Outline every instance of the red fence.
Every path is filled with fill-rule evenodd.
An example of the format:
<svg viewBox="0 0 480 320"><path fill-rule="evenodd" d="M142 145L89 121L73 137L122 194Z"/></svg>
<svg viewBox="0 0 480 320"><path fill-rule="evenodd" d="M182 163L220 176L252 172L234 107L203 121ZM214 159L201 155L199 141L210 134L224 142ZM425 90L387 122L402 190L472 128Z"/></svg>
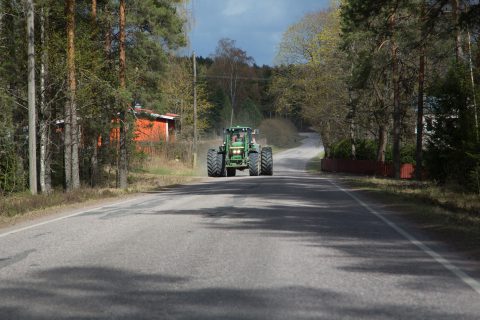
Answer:
<svg viewBox="0 0 480 320"><path fill-rule="evenodd" d="M321 167L322 171L331 172L339 172L359 174L382 176L383 177L394 177L394 171L393 164L386 164L386 163L369 160L360 160L338 159L321 159ZM400 177L402 179L412 179L414 175L415 167L413 164L402 164L401 168Z"/></svg>

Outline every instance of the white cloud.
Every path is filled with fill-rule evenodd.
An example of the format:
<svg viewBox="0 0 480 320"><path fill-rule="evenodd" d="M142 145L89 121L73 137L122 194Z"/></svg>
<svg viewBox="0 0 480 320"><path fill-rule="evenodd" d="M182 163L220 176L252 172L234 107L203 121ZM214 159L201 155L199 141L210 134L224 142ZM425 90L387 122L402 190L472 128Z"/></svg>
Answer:
<svg viewBox="0 0 480 320"><path fill-rule="evenodd" d="M297 22L306 13L328 7L330 0L191 0L197 23L191 33L192 46L199 55L207 56L214 52L218 40L223 37L227 37L237 41L237 46L247 51L248 54L253 56L258 64L271 64L274 58L277 47L285 30L293 23Z"/></svg>

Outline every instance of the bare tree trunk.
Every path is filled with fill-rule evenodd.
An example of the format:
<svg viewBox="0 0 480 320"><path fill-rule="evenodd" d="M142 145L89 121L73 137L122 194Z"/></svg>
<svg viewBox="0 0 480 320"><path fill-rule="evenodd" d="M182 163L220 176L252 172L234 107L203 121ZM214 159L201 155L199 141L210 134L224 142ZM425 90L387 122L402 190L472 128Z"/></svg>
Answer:
<svg viewBox="0 0 480 320"><path fill-rule="evenodd" d="M419 61L418 91L417 112L417 125L416 148L416 164L415 175L417 180L421 180L423 175L423 170L422 166L423 160L423 135L424 125L423 121L424 111L424 90L425 68L425 47L423 46L421 50Z"/></svg>
<svg viewBox="0 0 480 320"><path fill-rule="evenodd" d="M92 154L90 161L91 168L90 177L90 183L91 187L95 187L98 183L99 180L98 177L99 170L98 165L98 139L99 133L95 129L91 140ZM97 22L97 0L92 0L91 5L91 13L92 35L92 40L95 41L97 40L98 31Z"/></svg>
<svg viewBox="0 0 480 320"><path fill-rule="evenodd" d="M90 184L91 182L91 187L95 187L97 185L98 181L98 172L99 174L98 165L98 142L97 137L94 136L92 139L92 144L93 150L91 160L91 173L90 175L91 179Z"/></svg>
<svg viewBox="0 0 480 320"><path fill-rule="evenodd" d="M36 165L37 167L36 158L36 127L35 84L35 66L34 23L34 5L33 0L27 0L26 4L27 10L27 23L28 45L28 93L29 137L29 182L30 192L33 194L37 194L37 174Z"/></svg>
<svg viewBox="0 0 480 320"><path fill-rule="evenodd" d="M50 136L50 128L51 114L46 102L46 84L45 86L48 70L48 53L46 37L46 29L48 12L42 7L40 15L40 28L41 26L40 39L42 44L42 48L40 72L40 114L41 116L39 121L40 129L40 182L41 192L46 194L50 193L52 189L51 182L51 160L50 149L51 145Z"/></svg>
<svg viewBox="0 0 480 320"><path fill-rule="evenodd" d="M108 17L107 22L108 20L108 24L106 27L104 46L105 55L107 60L107 64L110 65L111 63L112 39L112 28L110 23L110 19ZM106 17L107 16L111 16L110 7L109 9L108 1L105 5L104 9Z"/></svg>
<svg viewBox="0 0 480 320"><path fill-rule="evenodd" d="M381 162L385 162L385 156L388 139L387 133L387 125L383 124L379 126L378 133L378 142L377 157L377 161Z"/></svg>
<svg viewBox="0 0 480 320"><path fill-rule="evenodd" d="M120 143L118 171L119 187L123 189L127 188L128 184L127 178L128 174L127 149L127 135L128 131L125 107L120 114ZM119 41L119 82L121 90L126 90L126 65L125 42L126 35L125 32L125 24L126 20L125 11L125 0L120 0L119 15L119 34L120 32Z"/></svg>
<svg viewBox="0 0 480 320"><path fill-rule="evenodd" d="M0 42L3 41L3 20L5 13L4 11L4 7L2 3L0 1Z"/></svg>
<svg viewBox="0 0 480 320"><path fill-rule="evenodd" d="M231 109L230 126L233 126L234 115L235 111L236 95L236 81L237 83L236 75L234 75L232 72L230 80L230 95L231 105Z"/></svg>
<svg viewBox="0 0 480 320"><path fill-rule="evenodd" d="M423 138L424 124L423 120L424 112L424 93L425 71L425 48L426 34L424 30L425 3L422 3L420 19L421 29L421 47L419 61L418 89L417 112L417 125L416 148L416 164L415 175L417 180L421 180L423 175Z"/></svg>
<svg viewBox="0 0 480 320"><path fill-rule="evenodd" d="M472 56L471 43L470 31L468 30L467 36L468 38L468 43L469 61L469 65L470 77L472 89L472 95L473 105L475 124L475 135L476 141L478 144L479 140L479 122L477 108L476 94L475 81L473 66Z"/></svg>
<svg viewBox="0 0 480 320"><path fill-rule="evenodd" d="M455 51L456 61L459 62L464 60L464 54L462 44L462 37L461 30L459 24L459 20L461 11L460 4L460 0L452 0L451 2L453 18L454 27L455 35Z"/></svg>
<svg viewBox="0 0 480 320"><path fill-rule="evenodd" d="M194 101L193 105L194 111L194 124L193 143L193 168L196 168L197 164L197 78L196 59L195 52L193 52L193 75L194 73L193 82L193 97Z"/></svg>
<svg viewBox="0 0 480 320"><path fill-rule="evenodd" d="M92 23L96 24L97 16L97 0L92 0L91 5L91 13Z"/></svg>
<svg viewBox="0 0 480 320"><path fill-rule="evenodd" d="M356 126L355 122L356 112L356 107L352 98L352 93L350 89L349 90L349 106L350 108L348 116L349 124L350 137L351 149L351 157L352 159L356 159L356 143L355 134Z"/></svg>
<svg viewBox="0 0 480 320"><path fill-rule="evenodd" d="M402 112L400 102L400 89L398 63L398 47L394 38L395 21L395 14L392 14L390 25L392 31L391 42L392 68L393 94L394 111L393 112L393 154L394 176L398 180L400 177L401 162L400 155L401 124L401 118Z"/></svg>
<svg viewBox="0 0 480 320"><path fill-rule="evenodd" d="M67 6L67 62L68 84L68 100L65 107L65 174L66 190L69 191L76 189L80 187L78 145L79 141L77 120L76 103L75 47L74 43L75 35L75 0L67 0L66 4Z"/></svg>
<svg viewBox="0 0 480 320"><path fill-rule="evenodd" d="M230 62L230 96L231 106L232 110L231 111L230 126L233 126L234 115L235 111L236 98L237 86L237 76L238 76L236 72L236 63L234 62Z"/></svg>

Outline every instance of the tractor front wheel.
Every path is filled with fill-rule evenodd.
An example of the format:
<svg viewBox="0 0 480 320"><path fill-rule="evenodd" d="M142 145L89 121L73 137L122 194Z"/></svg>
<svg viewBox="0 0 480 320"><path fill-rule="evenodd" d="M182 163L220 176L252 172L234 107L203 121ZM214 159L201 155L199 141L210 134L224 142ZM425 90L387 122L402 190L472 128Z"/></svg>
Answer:
<svg viewBox="0 0 480 320"><path fill-rule="evenodd" d="M225 155L222 153L217 153L217 159L216 157L217 163L217 168L218 172L217 177L225 177L227 174L226 166L225 161Z"/></svg>
<svg viewBox="0 0 480 320"><path fill-rule="evenodd" d="M208 176L211 177L217 177L219 173L219 170L217 164L217 151L212 149L209 149L207 155L207 168Z"/></svg>
<svg viewBox="0 0 480 320"><path fill-rule="evenodd" d="M273 163L272 150L270 147L266 147L261 149L261 174L264 175L272 175L273 173Z"/></svg>
<svg viewBox="0 0 480 320"><path fill-rule="evenodd" d="M260 169L259 166L259 157L258 153L253 152L249 154L249 172L250 176L258 176L259 174Z"/></svg>

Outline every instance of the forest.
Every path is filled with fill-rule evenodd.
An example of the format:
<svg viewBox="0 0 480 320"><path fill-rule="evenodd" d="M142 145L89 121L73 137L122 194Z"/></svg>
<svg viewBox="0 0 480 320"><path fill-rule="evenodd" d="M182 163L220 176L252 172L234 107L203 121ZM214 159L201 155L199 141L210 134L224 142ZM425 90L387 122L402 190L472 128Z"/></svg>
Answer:
<svg viewBox="0 0 480 320"><path fill-rule="evenodd" d="M412 0L399 1L345 0L332 3L330 8L308 14L284 31L273 66L259 66L233 39L221 38L209 57L196 57L197 78L195 84L198 109L194 127L194 102L193 59L188 49L188 30L192 25L186 0L0 0L0 193L5 195L28 190L47 194L55 190L72 191L84 186L97 187L114 178L117 188L127 188L129 172L137 153L133 141L133 107L138 104L159 113L179 114L179 129L176 143L192 147L194 137L200 140L220 135L226 126L237 124L259 127L265 119L276 118L289 119L300 131L309 128L320 133L328 158L369 159L393 163L398 178L401 162L416 163L416 179L428 178L442 184L459 184L465 191L480 193L479 93L477 89L480 78L480 5L477 1L443 0L434 1ZM119 141L109 141L112 128L120 132ZM116 173L112 177L103 173L111 169ZM181 159L191 164L191 158Z"/></svg>
<svg viewBox="0 0 480 320"><path fill-rule="evenodd" d="M278 65L283 66L274 72L272 89L275 108L305 117L321 135L326 151L326 156L334 158L365 159L393 162L396 177L400 177L400 163L408 162L416 164L415 177L420 180L426 177L441 184L460 186L461 190L480 193L480 160L478 91L480 55L479 29L480 25L480 6L478 1L447 0L431 1L370 1L344 0L326 10L309 14L285 31L278 53Z"/></svg>

